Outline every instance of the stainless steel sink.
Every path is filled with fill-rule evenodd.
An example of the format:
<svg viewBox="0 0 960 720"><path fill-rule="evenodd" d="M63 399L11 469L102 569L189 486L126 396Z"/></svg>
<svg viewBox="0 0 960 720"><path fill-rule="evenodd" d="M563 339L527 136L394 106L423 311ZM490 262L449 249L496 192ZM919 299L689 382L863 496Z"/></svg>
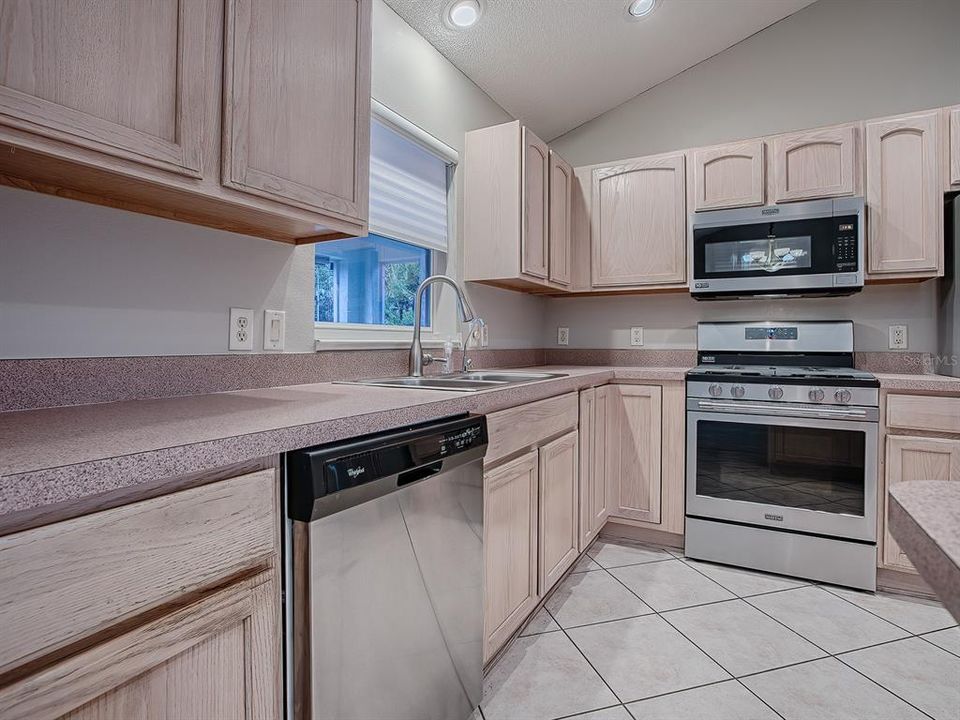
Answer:
<svg viewBox="0 0 960 720"><path fill-rule="evenodd" d="M508 385L532 382L554 378L565 377L567 374L553 373L535 373L483 371L473 371L451 375L424 377L411 377L407 376L351 381L345 384L353 384L388 387L403 387L421 389L431 389L464 392L472 392L503 387Z"/></svg>

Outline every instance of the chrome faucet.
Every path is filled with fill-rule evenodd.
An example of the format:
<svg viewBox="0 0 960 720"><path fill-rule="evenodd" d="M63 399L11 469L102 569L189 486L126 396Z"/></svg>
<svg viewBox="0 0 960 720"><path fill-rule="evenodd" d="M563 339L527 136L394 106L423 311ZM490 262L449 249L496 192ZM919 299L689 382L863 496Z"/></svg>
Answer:
<svg viewBox="0 0 960 720"><path fill-rule="evenodd" d="M429 354L423 353L420 338L421 332L422 298L425 289L432 284L439 282L448 284L453 288L457 296L460 317L464 323L471 323L470 331L473 332L473 323L479 322L482 326L482 320L477 318L463 288L451 277L444 275L434 275L425 279L418 287L414 301L414 322L413 337L409 355L409 376L418 377L423 376L423 367L439 359ZM463 344L463 369L465 372L471 363L467 357L466 348L471 333L467 334L467 339Z"/></svg>

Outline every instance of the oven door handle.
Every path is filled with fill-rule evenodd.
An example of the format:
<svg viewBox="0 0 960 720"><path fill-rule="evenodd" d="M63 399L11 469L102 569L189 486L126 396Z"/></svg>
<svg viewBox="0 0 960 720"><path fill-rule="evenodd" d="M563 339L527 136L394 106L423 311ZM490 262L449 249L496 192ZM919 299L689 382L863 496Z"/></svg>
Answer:
<svg viewBox="0 0 960 720"><path fill-rule="evenodd" d="M865 420L869 417L866 409L858 408L811 408L791 407L784 405L777 406L754 404L740 402L736 403L701 400L697 404L699 409L725 412L732 411L748 415L774 415L782 417L813 418L837 418L857 420Z"/></svg>

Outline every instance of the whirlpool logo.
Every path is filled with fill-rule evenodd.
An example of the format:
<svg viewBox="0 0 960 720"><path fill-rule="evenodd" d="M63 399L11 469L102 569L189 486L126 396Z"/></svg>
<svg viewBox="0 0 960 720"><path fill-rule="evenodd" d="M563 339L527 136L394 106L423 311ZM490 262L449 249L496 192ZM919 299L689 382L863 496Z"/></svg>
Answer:
<svg viewBox="0 0 960 720"><path fill-rule="evenodd" d="M360 476L365 473L366 469L362 466L358 467L352 468L347 468L347 473L349 478L354 479Z"/></svg>

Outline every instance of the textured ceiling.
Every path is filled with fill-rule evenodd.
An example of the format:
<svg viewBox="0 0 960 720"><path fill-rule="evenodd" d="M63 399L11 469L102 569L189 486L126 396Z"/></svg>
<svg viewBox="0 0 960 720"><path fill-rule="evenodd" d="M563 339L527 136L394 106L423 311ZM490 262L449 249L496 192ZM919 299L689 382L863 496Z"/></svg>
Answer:
<svg viewBox="0 0 960 720"><path fill-rule="evenodd" d="M482 0L484 13L474 27L456 31L446 26L441 17L450 0L385 0L389 6L513 116L519 118L545 140L551 140L810 4L814 0L662 0L651 15L636 22L627 18L628 0Z"/></svg>

